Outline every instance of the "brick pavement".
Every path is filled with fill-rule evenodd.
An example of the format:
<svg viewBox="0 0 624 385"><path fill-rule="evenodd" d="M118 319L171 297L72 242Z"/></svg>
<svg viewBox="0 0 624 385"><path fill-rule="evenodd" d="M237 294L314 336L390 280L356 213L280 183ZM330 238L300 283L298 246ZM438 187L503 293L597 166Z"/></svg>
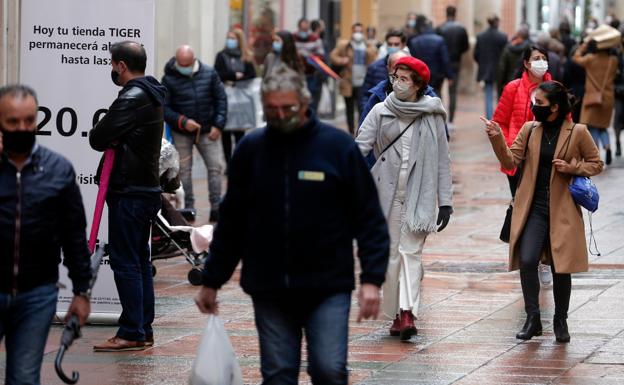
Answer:
<svg viewBox="0 0 624 385"><path fill-rule="evenodd" d="M553 307L551 288L543 290L541 300L545 335L526 342L517 341L513 336L525 321L518 272L506 272L507 247L496 239L508 199L506 179L497 170L497 165L478 120L481 109L480 97L461 96L452 146L453 168L455 187L455 212L447 230L428 239L424 256L425 271L423 300L417 324L420 333L408 343L402 343L387 335L388 321L351 322L349 353L350 383L371 385L446 384L584 384L608 385L624 383L624 308L620 305L624 294L624 242L620 228L624 225L623 197L624 163L621 159L595 180L601 193L601 208L594 216L594 229L602 255L591 258L590 272L574 275L569 324L572 340L570 344L555 344L551 326ZM78 369L81 374L80 384L182 384L186 382L201 334L204 317L196 311L191 298L197 290L186 282L189 265L179 258L166 261L157 261L158 273L156 277L157 317L155 324L155 346L142 352L128 353L92 353L92 344L110 336L116 328L108 326L87 326L82 338L67 352L65 370ZM256 384L260 382L258 348L250 300L238 287L238 273L220 292L221 314L241 364L246 384ZM42 377L45 384L60 384L52 366L61 328L54 327L49 338ZM197 179L198 208L207 200L205 182ZM301 383L310 383L303 368ZM0 352L0 362L4 362L4 353ZM353 314L357 311L355 300Z"/></svg>

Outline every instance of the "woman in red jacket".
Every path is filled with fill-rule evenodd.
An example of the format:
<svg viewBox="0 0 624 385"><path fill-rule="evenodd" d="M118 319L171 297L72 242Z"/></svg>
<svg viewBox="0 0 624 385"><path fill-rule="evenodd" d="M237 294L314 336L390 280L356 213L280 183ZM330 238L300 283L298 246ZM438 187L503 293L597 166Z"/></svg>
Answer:
<svg viewBox="0 0 624 385"><path fill-rule="evenodd" d="M510 147L525 122L535 120L531 110L531 106L534 93L538 85L542 82L551 80L551 76L548 72L548 56L546 51L539 47L535 46L530 46L523 52L522 77L510 82L505 86L492 119L499 124L507 144ZM516 173L516 169L508 170L501 168L501 171L507 175L512 197L515 196L518 180L519 173Z"/></svg>

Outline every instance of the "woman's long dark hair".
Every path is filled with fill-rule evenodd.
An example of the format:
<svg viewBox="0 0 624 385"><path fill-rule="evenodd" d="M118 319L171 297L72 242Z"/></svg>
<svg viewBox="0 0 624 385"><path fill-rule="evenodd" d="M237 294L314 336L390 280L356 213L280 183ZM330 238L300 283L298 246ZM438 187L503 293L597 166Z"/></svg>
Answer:
<svg viewBox="0 0 624 385"><path fill-rule="evenodd" d="M296 71L303 72L303 66L300 58L297 51L292 33L285 30L283 30L276 33L282 41L282 49L280 55L281 61Z"/></svg>
<svg viewBox="0 0 624 385"><path fill-rule="evenodd" d="M576 103L576 99L562 83L555 81L547 81L540 84L538 87L545 95L551 105L559 105L558 116L560 119L564 119L572 109Z"/></svg>

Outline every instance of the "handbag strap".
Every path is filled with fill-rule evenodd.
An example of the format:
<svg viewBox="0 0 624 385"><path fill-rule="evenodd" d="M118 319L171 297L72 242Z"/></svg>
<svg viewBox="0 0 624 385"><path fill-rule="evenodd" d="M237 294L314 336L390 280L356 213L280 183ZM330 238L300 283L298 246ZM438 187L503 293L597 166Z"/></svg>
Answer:
<svg viewBox="0 0 624 385"><path fill-rule="evenodd" d="M598 86L598 82L595 79L590 73L589 71L586 72L586 76L593 84L597 89L598 87L598 92L602 93L605 89L608 78L612 64L613 63L611 59L611 57L609 57L609 62L607 67L607 71L605 72L605 76L603 80L603 83L601 87Z"/></svg>
<svg viewBox="0 0 624 385"><path fill-rule="evenodd" d="M573 126L572 126L570 134L566 140L565 149L565 151L563 157L559 159L564 159L567 154L572 136L574 131L574 126L575 128L576 124L575 122Z"/></svg>
<svg viewBox="0 0 624 385"><path fill-rule="evenodd" d="M380 152L379 156L380 156L388 150L398 139L402 137L405 132L411 127L416 120L415 118L406 128L402 130L398 136L394 138L390 144L389 144Z"/></svg>

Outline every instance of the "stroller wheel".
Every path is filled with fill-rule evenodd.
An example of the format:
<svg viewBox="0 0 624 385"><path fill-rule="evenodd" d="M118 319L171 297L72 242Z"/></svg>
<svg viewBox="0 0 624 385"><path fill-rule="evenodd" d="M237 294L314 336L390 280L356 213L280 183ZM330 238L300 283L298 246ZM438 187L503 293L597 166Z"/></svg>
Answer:
<svg viewBox="0 0 624 385"><path fill-rule="evenodd" d="M157 272L157 268L152 264L151 269L152 275L153 277L156 276Z"/></svg>
<svg viewBox="0 0 624 385"><path fill-rule="evenodd" d="M192 285L197 286L201 285L202 281L202 270L198 268L194 268L189 271L187 276L188 280Z"/></svg>

